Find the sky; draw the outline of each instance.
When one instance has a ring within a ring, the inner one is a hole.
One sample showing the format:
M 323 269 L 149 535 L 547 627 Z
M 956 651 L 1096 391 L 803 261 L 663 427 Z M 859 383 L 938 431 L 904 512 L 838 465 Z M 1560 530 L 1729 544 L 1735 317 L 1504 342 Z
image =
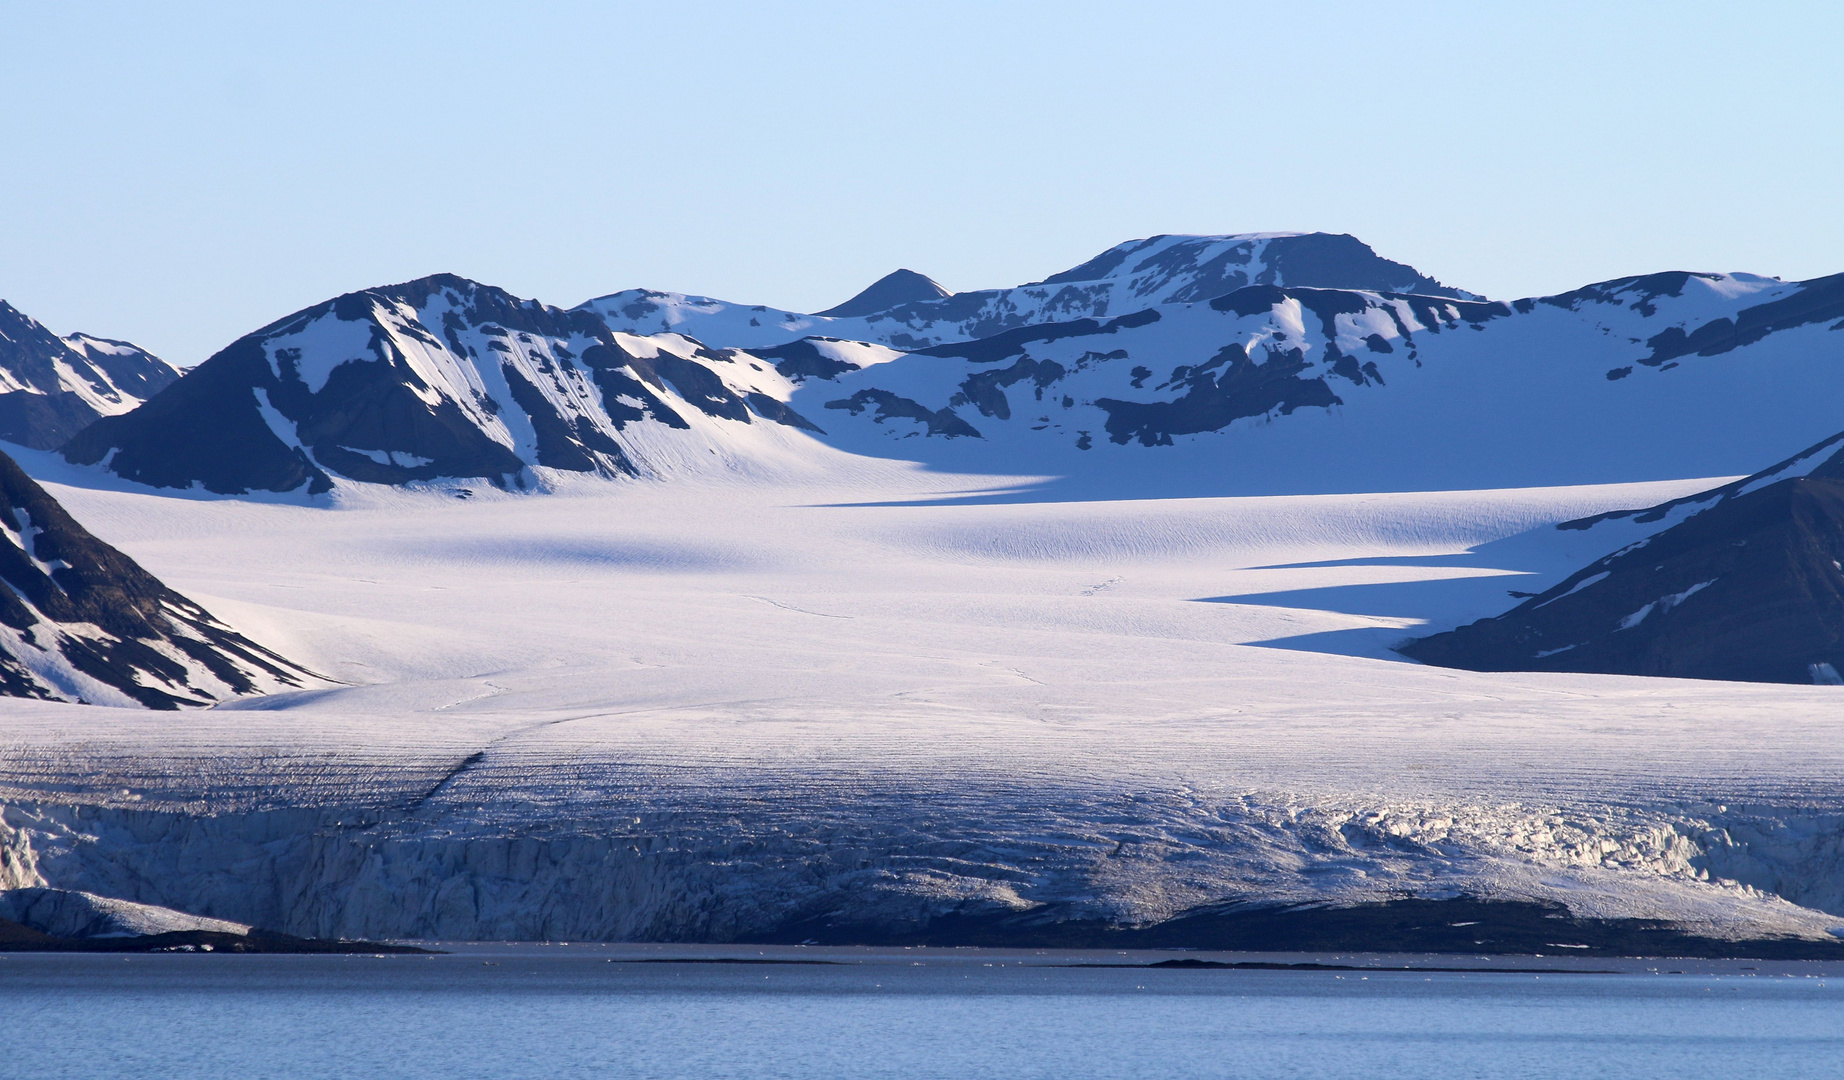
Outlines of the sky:
M 1447 283 L 1501 298 L 1552 293 L 1620 275 L 1672 269 L 1743 270 L 1795 279 L 1844 271 L 1843 4 L 1735 3 L 901 3 L 105 3 L 0 1 L 0 296 L 52 328 L 130 339 L 184 366 L 199 362 L 243 333 L 339 293 L 447 270 L 559 305 L 644 286 L 808 311 L 832 305 L 899 265 L 929 274 L 954 291 L 1040 280 L 1123 240 L 1163 233 L 1345 231 Z

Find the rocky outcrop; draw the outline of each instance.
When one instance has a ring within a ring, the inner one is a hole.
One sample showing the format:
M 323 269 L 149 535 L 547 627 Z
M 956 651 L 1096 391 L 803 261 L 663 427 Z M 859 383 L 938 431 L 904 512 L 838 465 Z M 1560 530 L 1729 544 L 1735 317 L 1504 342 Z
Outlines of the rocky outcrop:
M 0 695 L 170 709 L 315 682 L 317 678 L 217 621 L 202 607 L 170 589 L 121 552 L 91 535 L 7 455 L 0 454 L 0 578 L 8 588 L 0 590 Z
M 1661 530 L 1597 561 L 1505 614 L 1410 643 L 1400 651 L 1426 663 L 1485 671 L 1548 670 L 1766 682 L 1839 683 L 1844 667 L 1844 450 L 1781 479 L 1771 478 L 1786 467 L 1717 490 L 1624 517 L 1658 522 Z M 1592 521 L 1565 523 L 1562 528 L 1589 528 L 1615 516 L 1604 515 Z
M 179 378 L 179 372 L 166 362 L 129 343 L 80 334 L 61 338 L 5 302 L 0 300 L 0 439 L 35 449 L 55 449 L 99 417 L 126 412 Z

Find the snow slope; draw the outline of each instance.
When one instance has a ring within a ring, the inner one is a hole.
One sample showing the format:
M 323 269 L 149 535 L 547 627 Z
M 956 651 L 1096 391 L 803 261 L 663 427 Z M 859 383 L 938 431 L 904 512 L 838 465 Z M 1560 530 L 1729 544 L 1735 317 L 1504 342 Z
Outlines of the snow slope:
M 339 510 L 56 486 L 60 499 L 164 578 L 347 686 L 260 699 L 149 726 L 141 713 L 29 702 L 0 703 L 0 871 L 11 884 L 83 891 L 300 933 L 366 936 L 727 939 L 829 915 L 894 926 L 949 914 L 1027 911 L 1140 925 L 1220 901 L 1361 901 L 1413 895 L 1559 900 L 1579 914 L 1660 917 L 1719 936 L 1825 935 L 1844 923 L 1844 755 L 1834 738 L 1836 690 L 1556 674 L 1485 674 L 1415 666 L 1387 650 L 1426 622 L 1457 622 L 1502 610 L 1507 587 L 1537 592 L 1600 553 L 1552 523 L 1689 494 L 1711 483 L 1445 493 L 1051 503 L 1009 501 L 976 479 L 863 461 L 804 481 L 612 485 L 563 477 L 552 497 L 483 491 L 470 500 L 374 486 L 334 491 Z M 89 474 L 40 456 L 34 468 L 80 480 Z

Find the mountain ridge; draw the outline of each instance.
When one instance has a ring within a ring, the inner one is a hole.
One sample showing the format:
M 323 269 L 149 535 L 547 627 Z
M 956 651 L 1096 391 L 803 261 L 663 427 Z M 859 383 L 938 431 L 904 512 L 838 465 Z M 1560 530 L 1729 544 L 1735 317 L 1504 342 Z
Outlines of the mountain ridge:
M 812 334 L 769 346 L 617 330 L 593 304 L 561 310 L 448 274 L 358 291 L 294 313 L 240 339 L 134 412 L 99 420 L 64 446 L 65 458 L 159 487 L 201 485 L 214 492 L 328 490 L 337 478 L 378 484 L 473 480 L 516 489 L 542 482 L 532 468 L 630 478 L 751 469 L 753 461 L 813 459 L 825 447 L 957 472 L 1022 474 L 1176 494 L 1247 494 L 1527 486 L 1724 475 L 1832 429 L 1844 396 L 1832 374 L 1844 348 L 1844 275 L 1791 283 L 1753 275 L 1672 272 L 1613 279 L 1554 296 L 1502 301 L 1290 285 L 1247 285 L 1205 300 L 1137 307 L 1119 315 L 1045 321 L 918 349 Z M 1157 293 L 1227 242 L 1122 245 L 1111 263 L 1068 272 L 1087 276 L 1149 266 L 1148 250 L 1184 256 L 1152 267 Z
M 653 474 L 666 466 L 648 440 L 629 438 L 630 424 L 710 434 L 710 420 L 813 427 L 785 404 L 787 380 L 761 364 L 746 374 L 730 359 L 674 334 L 645 339 L 610 332 L 593 314 L 544 306 L 451 274 L 349 293 L 276 320 L 218 352 L 135 413 L 100 420 L 63 447 L 65 458 L 160 488 L 200 484 L 212 492 L 330 490 L 333 474 L 364 482 L 397 483 L 472 477 L 503 487 L 526 487 L 531 466 L 611 476 Z
M 59 337 L 5 301 L 0 299 L 0 439 L 35 449 L 55 449 L 97 418 L 129 411 L 180 377 L 178 369 L 131 343 L 79 333 Z
M 758 305 L 747 306 L 702 296 L 637 289 L 595 298 L 577 306 L 600 314 L 612 329 L 633 333 L 683 332 L 709 344 L 743 348 L 772 347 L 814 335 L 866 341 L 908 350 L 990 336 L 1027 325 L 1089 317 L 1115 317 L 1152 306 L 1206 300 L 1253 284 L 1422 293 L 1454 299 L 1481 299 L 1473 294 L 1448 287 L 1411 267 L 1379 257 L 1368 245 L 1346 234 L 1302 233 L 1253 233 L 1220 235 L 1166 234 L 1119 244 L 1073 268 L 1022 286 L 955 293 L 938 298 L 913 300 L 847 317 L 805 314 Z

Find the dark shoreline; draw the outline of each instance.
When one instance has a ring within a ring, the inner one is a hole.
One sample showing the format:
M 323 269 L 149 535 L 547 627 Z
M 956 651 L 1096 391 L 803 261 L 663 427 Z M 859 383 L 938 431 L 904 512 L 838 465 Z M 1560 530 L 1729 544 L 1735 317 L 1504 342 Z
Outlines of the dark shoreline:
M 0 952 L 149 953 L 381 954 L 426 954 L 432 950 L 401 944 L 304 938 L 253 929 L 247 935 L 212 931 L 179 931 L 153 935 L 114 937 L 64 938 L 55 936 L 0 918 Z
M 1057 918 L 1047 912 L 948 915 L 920 924 L 877 924 L 819 917 L 790 922 L 770 933 L 722 943 L 677 943 L 722 951 L 758 946 L 893 949 L 915 948 L 1105 952 L 1271 954 L 1400 954 L 1567 959 L 1664 959 L 1811 961 L 1844 962 L 1844 942 L 1791 938 L 1729 940 L 1696 935 L 1660 920 L 1579 918 L 1557 905 L 1460 899 L 1401 900 L 1337 908 L 1231 906 L 1200 910 L 1148 927 L 1124 928 L 1089 919 Z M 205 931 L 186 931 L 139 937 L 58 938 L 0 919 L 0 952 L 367 954 L 429 954 L 442 946 L 312 939 L 259 930 L 244 935 Z M 1159 962 L 1085 965 L 1138 967 L 1331 970 L 1323 964 L 1298 965 L 1256 960 L 1220 961 L 1176 956 Z M 636 960 L 649 963 L 746 963 L 825 964 L 831 960 L 747 958 L 712 955 Z
M 791 923 L 773 933 L 746 939 L 747 944 L 779 944 L 1138 950 L 1193 950 L 1244 953 L 1427 953 L 1516 956 L 1802 960 L 1844 961 L 1844 941 L 1777 938 L 1730 940 L 1690 934 L 1664 920 L 1580 918 L 1559 905 L 1459 898 L 1443 900 L 1408 899 L 1341 907 L 1262 907 L 1235 905 L 1198 910 L 1148 927 L 1124 928 L 1089 919 L 1061 918 L 1045 912 L 947 915 L 918 926 L 888 926 L 818 918 Z

